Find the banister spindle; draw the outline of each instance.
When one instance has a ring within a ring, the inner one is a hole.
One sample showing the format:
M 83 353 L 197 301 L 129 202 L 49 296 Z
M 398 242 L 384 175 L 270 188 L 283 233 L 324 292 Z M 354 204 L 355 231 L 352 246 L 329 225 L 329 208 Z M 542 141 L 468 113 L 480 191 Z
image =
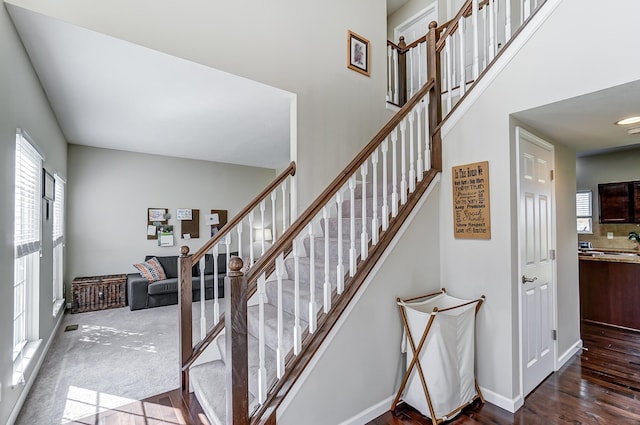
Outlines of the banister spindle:
M 415 127 L 414 125 L 415 121 L 414 108 L 408 113 L 409 129 L 409 168 L 409 190 L 412 194 L 415 189 L 416 176 L 415 165 L 415 157 L 414 153 L 415 143 Z
M 242 221 L 241 221 L 236 228 L 238 240 L 238 255 L 240 258 L 244 258 L 243 256 L 242 243 L 242 239 L 243 225 Z
M 249 214 L 248 218 L 249 226 L 249 239 L 250 261 L 250 266 L 253 266 L 254 262 L 254 248 L 253 246 L 255 238 L 254 237 L 254 211 L 252 210 Z
M 409 60 L 409 76 L 410 88 L 409 95 L 406 97 L 408 98 L 412 97 L 415 92 L 414 71 L 414 50 L 413 48 L 408 50 Z
M 342 214 L 343 192 L 342 194 L 342 188 L 336 192 L 337 216 L 337 241 L 338 239 L 337 248 L 337 293 L 342 294 L 344 287 L 344 276 L 345 272 L 344 268 L 343 253 Z M 326 223 L 324 227 L 327 227 Z
M 452 110 L 453 87 L 453 83 L 455 79 L 455 71 L 452 65 L 452 51 L 453 37 L 447 36 L 447 41 L 445 45 L 445 61 L 447 88 L 446 104 L 447 106 L 447 113 Z
M 488 63 L 489 41 L 489 30 L 488 9 L 488 5 L 485 5 L 482 10 L 483 28 L 483 63 L 482 68 L 485 69 Z
M 324 313 L 328 313 L 331 308 L 331 294 L 330 271 L 330 257 L 329 253 L 330 249 L 329 228 L 329 214 L 328 207 L 326 206 L 322 209 L 325 230 L 324 231 L 324 269 L 323 298 Z
M 479 5 L 479 0 L 472 0 L 472 20 L 473 42 L 473 65 L 472 69 L 473 75 L 473 81 L 477 80 L 479 73 L 479 27 L 478 23 Z
M 393 96 L 392 83 L 393 79 L 392 68 L 392 58 L 393 60 L 392 46 L 387 45 L 387 70 L 388 74 L 387 83 L 387 95 L 386 99 L 388 102 L 393 101 Z
M 264 199 L 263 199 L 260 204 L 261 224 L 261 255 L 262 257 L 265 253 L 266 249 L 265 232 L 265 217 L 266 203 Z
M 224 242 L 226 250 L 226 264 L 229 264 L 230 258 L 231 249 L 230 248 L 232 241 L 231 233 L 230 232 L 226 234 L 224 238 Z M 229 272 L 229 271 L 228 267 L 227 270 L 227 276 Z
M 272 243 L 275 244 L 277 240 L 276 216 L 276 208 L 277 192 L 275 189 L 271 194 L 271 199 L 272 203 L 271 207 L 272 223 Z
M 531 1 L 529 0 L 524 0 L 524 5 L 522 9 L 522 11 L 523 9 L 521 22 L 524 23 L 525 20 L 530 16 L 531 12 Z
M 460 83 L 459 87 L 460 93 L 460 98 L 465 94 L 466 90 L 466 61 L 465 34 L 465 30 L 466 22 L 464 18 L 461 18 L 458 24 L 458 29 L 460 48 L 459 54 L 460 66 L 459 73 L 460 71 Z
M 505 14 L 505 43 L 509 41 L 512 35 L 511 28 L 511 1 L 506 1 Z
M 283 377 L 285 369 L 285 355 L 283 330 L 284 326 L 283 315 L 283 294 L 282 292 L 284 268 L 284 258 L 283 253 L 280 253 L 276 259 L 275 272 L 277 279 L 277 347 L 276 351 L 277 363 L 277 375 L 278 379 Z
M 368 244 L 367 221 L 367 213 L 366 178 L 368 171 L 368 161 L 364 160 L 366 161 L 360 166 L 360 170 L 362 183 L 361 182 L 362 196 L 362 204 L 361 219 L 362 223 L 361 240 L 361 259 L 366 260 L 368 252 Z
M 425 151 L 424 155 L 425 171 L 432 169 L 431 156 L 430 142 L 429 131 L 430 126 L 429 123 L 429 113 L 430 101 L 429 96 L 426 96 L 424 100 L 425 101 L 424 110 L 424 124 L 425 122 L 424 131 L 424 147 Z
M 487 6 L 488 10 L 489 20 L 489 53 L 488 64 L 494 59 L 496 52 L 495 27 L 496 27 L 494 9 L 494 1 L 490 0 Z
M 258 301 L 258 313 L 259 317 L 258 332 L 258 347 L 259 357 L 258 380 L 258 400 L 260 404 L 263 404 L 266 399 L 267 391 L 267 380 L 265 356 L 265 320 L 264 305 L 266 301 L 266 277 L 264 273 L 259 276 L 257 283 Z
M 243 265 L 241 258 L 235 257 L 228 264 L 229 273 L 225 280 L 225 296 L 228 300 L 229 314 L 225 315 L 225 335 L 226 349 L 225 364 L 227 380 L 226 385 L 226 424 L 249 424 L 249 388 L 248 379 L 247 306 L 247 286 L 241 270 Z
M 200 340 L 203 340 L 206 336 L 207 332 L 205 304 L 206 294 L 205 289 L 205 255 L 199 260 L 200 280 Z
M 288 228 L 287 221 L 287 198 L 286 194 L 287 186 L 287 182 L 288 181 L 284 180 L 281 186 L 282 196 L 282 232 L 284 233 L 287 229 Z
M 300 279 L 299 268 L 300 248 L 298 239 L 294 239 L 292 242 L 292 252 L 294 260 L 294 345 L 293 343 L 294 354 L 297 355 L 301 352 L 301 346 L 302 334 L 300 322 Z
M 405 116 L 400 123 L 401 140 L 400 144 L 401 152 L 401 174 L 400 197 L 400 203 L 403 205 L 407 202 L 407 192 L 408 188 L 407 181 L 406 156 L 406 131 L 407 119 Z
M 416 106 L 417 137 L 417 180 L 420 181 L 423 179 L 423 175 L 425 170 L 424 168 L 422 154 L 423 137 L 422 128 L 422 113 L 424 98 Z
M 309 284 L 310 291 L 309 306 L 309 333 L 314 333 L 316 329 L 316 322 L 317 322 L 315 310 L 315 235 L 313 225 L 313 219 L 308 226 L 308 233 L 310 241 L 309 258 L 310 265 L 309 270 L 310 277 Z
M 219 270 L 218 265 L 219 245 L 217 242 L 212 249 L 213 276 L 214 282 L 213 286 L 214 294 L 214 324 L 218 323 L 220 319 L 219 294 Z
M 372 181 L 372 188 L 373 196 L 372 205 L 373 215 L 371 228 L 372 234 L 372 244 L 376 245 L 378 241 L 379 231 L 378 212 L 378 180 L 378 166 L 377 168 L 378 160 L 378 149 L 376 148 L 371 157 L 373 174 Z
M 417 84 L 417 90 L 421 89 L 424 83 L 424 81 L 426 81 L 423 77 L 423 62 L 421 52 L 422 46 L 422 42 L 415 47 L 417 55 L 417 65 L 418 63 L 417 69 L 418 73 L 417 78 L 418 79 Z
M 356 258 L 355 237 L 356 239 L 355 230 L 355 194 L 356 178 L 354 174 L 349 180 L 350 202 L 350 246 L 349 255 L 350 273 L 350 277 L 354 276 L 356 272 Z
M 393 49 L 393 59 L 392 57 L 393 65 L 393 76 L 394 80 L 393 85 L 393 96 L 392 100 L 397 106 L 399 103 L 400 82 L 399 75 L 399 69 L 398 71 L 399 63 L 399 57 L 397 49 Z
M 398 213 L 398 194 L 397 181 L 398 177 L 397 168 L 397 151 L 398 131 L 397 127 L 391 132 L 392 148 L 392 192 L 391 205 L 392 217 L 395 218 Z
M 383 194 L 382 213 L 381 211 L 382 219 L 382 230 L 385 231 L 388 229 L 389 221 L 388 191 L 388 139 L 390 138 L 386 137 L 382 143 L 381 148 L 383 160 L 382 170 L 383 174 L 382 180 L 383 188 Z

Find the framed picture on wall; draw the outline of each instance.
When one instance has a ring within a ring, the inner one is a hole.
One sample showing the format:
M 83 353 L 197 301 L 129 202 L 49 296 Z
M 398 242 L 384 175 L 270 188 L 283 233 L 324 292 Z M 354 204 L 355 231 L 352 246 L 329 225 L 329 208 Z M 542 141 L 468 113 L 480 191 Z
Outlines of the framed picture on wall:
M 54 176 L 45 169 L 43 169 L 43 183 L 42 190 L 43 192 L 42 197 L 47 200 L 54 201 L 55 195 L 55 181 Z
M 370 76 L 370 57 L 369 48 L 370 42 L 365 38 L 351 31 L 348 31 L 347 48 L 347 64 L 348 68 L 367 76 Z

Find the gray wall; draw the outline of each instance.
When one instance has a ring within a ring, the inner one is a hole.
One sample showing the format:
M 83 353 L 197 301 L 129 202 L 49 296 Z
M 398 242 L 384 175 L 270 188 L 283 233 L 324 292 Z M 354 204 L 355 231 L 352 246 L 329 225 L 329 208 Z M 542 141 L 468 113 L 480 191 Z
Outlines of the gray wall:
M 178 255 L 180 246 L 188 245 L 193 253 L 210 238 L 209 226 L 204 222 L 204 216 L 212 209 L 227 209 L 229 219 L 236 214 L 275 178 L 275 170 L 269 169 L 136 153 L 74 145 L 69 145 L 68 219 L 67 268 L 67 287 L 74 276 L 80 276 L 134 272 L 132 264 L 144 260 L 144 255 Z M 174 247 L 159 247 L 156 240 L 146 240 L 147 208 L 168 208 L 172 217 L 167 224 L 174 224 Z M 177 208 L 200 209 L 200 238 L 188 240 L 180 239 L 180 223 L 175 220 Z
M 15 136 L 17 127 L 25 129 L 46 154 L 45 169 L 66 175 L 66 143 L 35 73 L 11 22 L 5 7 L 0 8 L 0 89 L 0 230 L 0 268 L 4 280 L 0 287 L 0 396 L 0 422 L 6 424 L 25 388 L 23 384 L 12 388 L 13 301 L 14 247 Z M 52 221 L 44 221 L 42 230 L 43 254 L 40 264 L 39 315 L 39 336 L 43 341 L 26 376 L 28 384 L 33 380 L 33 366 L 42 359 L 43 349 L 52 334 L 58 318 L 52 316 Z

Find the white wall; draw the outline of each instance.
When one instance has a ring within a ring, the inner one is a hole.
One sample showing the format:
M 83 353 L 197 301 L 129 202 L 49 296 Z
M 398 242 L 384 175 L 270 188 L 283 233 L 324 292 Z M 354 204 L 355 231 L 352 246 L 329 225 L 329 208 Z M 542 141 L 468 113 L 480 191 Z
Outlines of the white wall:
M 520 396 L 519 346 L 518 341 L 517 225 L 515 192 L 514 135 L 509 120 L 509 114 L 640 79 L 640 58 L 618 52 L 637 50 L 637 39 L 633 30 L 635 17 L 640 11 L 640 3 L 630 0 L 616 2 L 616 7 L 604 8 L 596 1 L 561 0 L 546 2 L 547 11 L 557 5 L 554 12 L 508 64 L 495 80 L 485 77 L 486 89 L 479 97 L 473 96 L 455 114 L 464 117 L 458 121 L 453 119 L 443 127 L 443 181 L 441 195 L 441 222 L 442 277 L 447 286 L 461 293 L 480 291 L 487 295 L 487 301 L 479 316 L 478 337 L 478 373 L 480 385 L 491 391 L 502 401 L 512 402 Z M 559 324 L 559 353 L 579 341 L 576 237 L 573 218 L 575 181 L 575 163 L 571 161 L 571 152 L 556 144 L 556 185 L 557 201 L 557 249 Z M 452 221 L 451 166 L 483 160 L 488 160 L 490 168 L 492 239 L 488 241 L 457 240 L 453 238 Z M 606 32 L 592 30 L 610 22 Z M 460 267 L 460 258 L 465 260 L 465 268 Z
M 0 268 L 4 280 L 0 287 L 0 424 L 7 422 L 20 397 L 24 393 L 25 385 L 12 386 L 13 306 L 14 243 L 15 143 L 16 127 L 25 129 L 46 154 L 45 169 L 66 174 L 66 143 L 34 71 L 4 7 L 0 7 L 0 90 L 0 230 Z M 52 224 L 51 220 L 43 223 L 42 237 L 43 241 L 43 255 L 40 266 L 39 335 L 43 341 L 27 374 L 27 382 L 31 384 L 33 377 L 33 366 L 43 357 L 43 348 L 53 331 L 57 318 L 52 317 Z
M 275 178 L 275 170 L 269 169 L 136 153 L 74 145 L 69 145 L 68 217 L 67 270 L 67 287 L 75 276 L 127 273 L 135 271 L 131 264 L 144 260 L 145 255 L 179 255 L 181 245 L 188 245 L 193 253 L 210 238 L 210 228 L 204 221 L 204 216 L 212 209 L 227 209 L 229 220 L 237 213 Z M 168 208 L 172 217 L 167 224 L 174 224 L 175 247 L 159 247 L 156 240 L 146 240 L 147 208 Z M 176 219 L 176 208 L 200 209 L 200 238 L 187 240 L 180 238 L 180 224 Z
M 382 0 L 331 0 L 319 2 L 304 2 L 292 0 L 225 2 L 197 1 L 184 4 L 168 0 L 144 0 L 135 2 L 116 0 L 98 4 L 81 0 L 66 0 L 54 3 L 44 0 L 14 0 L 15 4 L 103 33 L 277 87 L 297 94 L 297 151 L 299 200 L 302 211 L 373 136 L 384 124 L 389 116 L 385 108 L 386 78 L 386 2 Z M 347 30 L 352 30 L 371 41 L 371 78 L 363 76 L 346 68 L 346 50 Z
M 438 3 L 438 8 L 440 8 L 440 4 L 442 0 L 409 0 L 407 3 L 387 18 L 387 39 L 392 41 L 397 44 L 399 40 L 395 40 L 394 31 L 396 27 L 406 22 L 425 10 L 434 3 Z M 438 22 L 441 23 L 443 18 L 438 17 Z M 428 31 L 428 28 L 425 28 L 425 35 Z
M 402 324 L 395 297 L 406 298 L 437 291 L 441 286 L 439 275 L 438 227 L 439 223 L 438 210 L 439 184 L 435 183 L 431 195 L 425 199 L 424 204 L 414 210 L 415 216 L 412 221 L 406 223 L 403 235 L 391 249 L 387 258 L 377 266 L 381 268 L 374 274 L 353 310 L 341 318 L 342 326 L 338 323 L 332 332 L 333 338 L 326 350 L 316 357 L 317 364 L 305 372 L 309 374 L 300 390 L 293 395 L 288 407 L 279 412 L 278 425 L 314 425 L 339 424 L 396 394 L 403 376 L 404 356 L 400 352 Z M 388 411 L 390 402 L 383 407 Z

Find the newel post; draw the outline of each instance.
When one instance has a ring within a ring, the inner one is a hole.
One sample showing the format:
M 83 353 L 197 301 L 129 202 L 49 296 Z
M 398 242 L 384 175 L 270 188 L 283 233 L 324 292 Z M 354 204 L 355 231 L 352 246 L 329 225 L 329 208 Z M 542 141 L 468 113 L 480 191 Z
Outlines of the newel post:
M 436 46 L 439 38 L 436 21 L 430 21 L 429 27 L 427 47 L 428 51 L 427 56 L 427 65 L 428 79 L 434 79 L 434 85 L 429 94 L 429 133 L 431 140 L 431 156 L 432 168 L 439 171 L 442 171 L 442 148 L 440 130 L 436 130 L 442 120 L 441 81 L 441 66 L 440 55 Z
M 400 48 L 398 51 L 398 105 L 402 106 L 406 103 L 407 99 L 407 74 L 406 67 L 407 59 L 405 48 L 406 48 L 406 44 L 404 36 L 400 36 L 398 46 Z
M 226 425 L 249 425 L 248 398 L 248 354 L 247 331 L 247 282 L 242 272 L 243 262 L 240 257 L 232 257 L 228 264 L 229 274 L 225 277 L 224 292 L 228 302 L 228 312 L 225 316 L 226 368 L 226 390 L 227 396 Z
M 182 371 L 182 368 L 193 353 L 192 338 L 192 270 L 191 257 L 188 246 L 181 246 L 181 254 L 178 260 L 179 288 L 178 300 L 180 315 L 179 337 L 180 345 L 181 390 L 185 391 L 189 391 L 189 370 Z

